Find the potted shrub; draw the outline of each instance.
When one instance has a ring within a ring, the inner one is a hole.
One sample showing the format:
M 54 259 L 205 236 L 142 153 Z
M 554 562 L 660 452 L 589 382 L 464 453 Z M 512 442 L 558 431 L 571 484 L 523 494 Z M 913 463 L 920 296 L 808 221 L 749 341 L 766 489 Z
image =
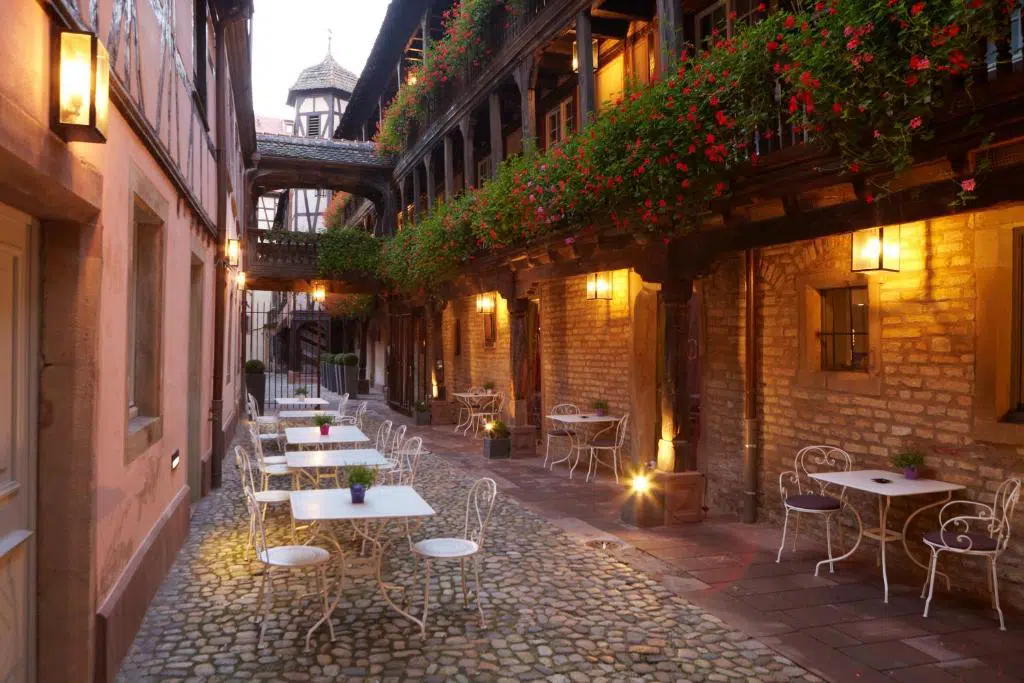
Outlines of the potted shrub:
M 343 377 L 342 391 L 348 393 L 351 399 L 357 398 L 358 392 L 358 355 L 354 353 L 343 353 L 337 355 L 337 361 L 342 367 Z
M 509 459 L 511 455 L 511 446 L 510 431 L 503 421 L 498 420 L 489 423 L 485 426 L 484 443 L 484 456 L 490 459 Z
M 417 401 L 414 406 L 415 420 L 416 426 L 431 425 L 431 407 L 424 401 Z
M 294 397 L 299 398 L 304 398 L 308 397 L 308 390 L 303 386 L 299 386 L 294 389 L 293 393 Z
M 376 473 L 376 469 L 362 465 L 358 465 L 348 469 L 347 479 L 353 504 L 364 504 L 366 491 L 375 483 Z
M 247 392 L 253 396 L 256 400 L 260 414 L 264 413 L 265 390 L 266 386 L 265 379 L 265 366 L 262 361 L 255 359 L 250 359 L 245 362 L 245 383 Z
M 603 416 L 607 415 L 608 407 L 609 407 L 607 402 L 603 400 L 597 400 L 593 402 L 592 406 L 597 416 Z
M 483 384 L 485 390 L 487 394 L 494 393 L 495 385 L 494 381 L 488 381 Z
M 333 370 L 334 354 L 325 352 L 320 354 L 320 377 L 321 383 L 330 391 L 338 392 L 338 387 Z
M 333 422 L 333 418 L 331 415 L 323 414 L 314 415 L 314 422 L 319 426 L 321 435 L 326 436 L 329 434 L 329 429 Z
M 919 469 L 923 463 L 924 459 L 924 454 L 921 450 L 915 449 L 910 449 L 892 456 L 892 465 L 898 468 L 902 468 L 906 479 L 913 480 L 919 478 Z

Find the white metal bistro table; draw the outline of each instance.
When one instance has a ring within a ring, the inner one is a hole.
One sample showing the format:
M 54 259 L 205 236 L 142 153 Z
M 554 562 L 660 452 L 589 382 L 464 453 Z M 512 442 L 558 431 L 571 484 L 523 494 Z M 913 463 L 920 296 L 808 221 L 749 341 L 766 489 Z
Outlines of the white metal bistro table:
M 323 406 L 328 405 L 329 402 L 325 399 L 316 397 L 312 398 L 292 397 L 283 397 L 273 399 L 278 405 L 301 406 Z
M 907 530 L 915 517 L 925 510 L 939 506 L 951 500 L 953 491 L 965 489 L 962 485 L 930 479 L 908 479 L 902 474 L 880 470 L 855 470 L 843 472 L 810 473 L 811 478 L 845 488 L 857 490 L 878 496 L 879 527 L 865 529 L 859 514 L 853 506 L 849 506 L 857 518 L 859 530 L 857 541 L 850 550 L 842 556 L 821 561 L 815 566 L 815 576 L 823 564 L 832 564 L 850 557 L 857 549 L 864 536 L 880 541 L 881 566 L 884 588 L 884 602 L 888 603 L 889 593 L 886 559 L 886 547 L 889 542 L 900 540 L 908 557 L 917 565 L 927 571 L 927 566 L 916 559 L 907 544 Z M 901 531 L 890 530 L 887 526 L 888 513 L 892 498 L 931 494 L 946 493 L 945 497 L 939 500 L 917 508 L 907 517 Z M 943 574 L 948 584 L 949 578 Z
M 566 425 L 571 434 L 572 446 L 565 457 L 551 462 L 551 467 L 559 463 L 567 461 L 575 450 L 576 456 L 570 468 L 570 479 L 578 463 L 582 449 L 588 440 L 586 435 L 581 439 L 578 433 L 585 426 L 592 426 L 603 429 L 612 423 L 618 422 L 620 418 L 612 415 L 598 415 L 594 413 L 577 413 L 575 414 L 555 414 L 547 415 L 548 419 Z
M 388 465 L 389 461 L 376 449 L 349 449 L 341 450 L 294 451 L 286 453 L 286 462 L 288 467 L 297 469 L 312 468 L 350 467 L 360 465 L 371 467 L 382 467 Z
M 311 419 L 318 416 L 324 415 L 329 416 L 335 419 L 340 419 L 341 413 L 335 410 L 281 410 L 278 414 L 279 419 L 291 419 L 295 420 L 304 419 Z
M 327 435 L 321 434 L 319 427 L 292 427 L 284 429 L 287 445 L 292 446 L 298 446 L 365 443 L 370 440 L 358 427 L 350 425 L 331 425 Z
M 469 429 L 472 425 L 472 413 L 474 409 L 481 406 L 484 401 L 494 399 L 497 395 L 492 392 L 457 392 L 452 394 L 461 403 L 467 408 L 468 416 L 464 421 L 460 420 L 453 430 L 457 433 L 462 428 L 467 435 Z
M 374 486 L 367 490 L 364 503 L 353 505 L 349 489 L 328 489 L 297 491 L 291 493 L 292 516 L 295 520 L 313 523 L 326 522 L 352 522 L 357 532 L 370 542 L 373 548 L 372 560 L 379 589 L 387 604 L 402 616 L 423 628 L 423 621 L 402 609 L 392 600 L 389 590 L 393 587 L 383 580 L 383 557 L 388 544 L 387 536 L 381 533 L 388 523 L 396 521 L 408 522 L 412 520 L 420 521 L 435 514 L 435 510 L 410 486 Z M 344 577 L 339 582 L 338 593 L 324 616 L 311 627 L 307 634 L 307 651 L 310 635 L 331 616 L 340 601 Z M 332 539 L 341 553 L 339 543 Z

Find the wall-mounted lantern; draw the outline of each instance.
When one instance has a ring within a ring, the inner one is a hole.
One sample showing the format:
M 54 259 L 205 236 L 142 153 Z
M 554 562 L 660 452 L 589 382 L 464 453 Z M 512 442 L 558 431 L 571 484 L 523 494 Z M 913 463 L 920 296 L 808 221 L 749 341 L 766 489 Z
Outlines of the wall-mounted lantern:
M 586 286 L 586 298 L 589 300 L 612 300 L 612 277 L 610 272 L 596 272 L 587 275 Z
M 314 283 L 311 295 L 313 301 L 317 303 L 323 303 L 326 299 L 326 286 L 322 283 Z
M 865 229 L 853 233 L 851 243 L 851 271 L 856 272 L 883 271 L 899 272 L 900 268 L 900 231 L 899 226 L 891 226 Z
M 597 38 L 592 38 L 592 66 L 594 71 L 598 71 L 599 46 L 599 42 Z M 572 44 L 572 70 L 575 74 L 579 72 L 579 59 L 577 41 L 574 40 Z
M 226 255 L 229 266 L 239 266 L 240 252 L 240 247 L 238 239 L 228 239 L 226 245 Z
M 408 73 L 406 80 L 407 85 L 412 86 L 416 85 L 418 81 L 417 76 L 413 73 Z
M 244 290 L 246 286 L 246 273 L 243 271 L 239 271 L 236 276 L 236 285 L 238 290 Z
M 493 293 L 486 293 L 478 294 L 476 298 L 476 309 L 478 313 L 486 313 L 484 314 L 494 313 L 496 309 L 496 303 L 495 294 Z
M 52 59 L 53 67 L 51 81 L 51 127 L 64 141 L 105 142 L 108 128 L 109 112 L 109 59 L 107 51 L 100 40 L 92 32 L 56 31 Z

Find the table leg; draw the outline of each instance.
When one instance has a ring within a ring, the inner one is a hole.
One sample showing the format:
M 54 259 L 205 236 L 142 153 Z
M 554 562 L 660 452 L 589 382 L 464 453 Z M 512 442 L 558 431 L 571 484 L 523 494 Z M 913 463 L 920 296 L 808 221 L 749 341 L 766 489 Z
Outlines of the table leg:
M 858 548 L 863 538 L 864 534 L 863 523 L 861 518 L 855 507 L 846 502 L 845 507 L 853 512 L 858 524 L 858 533 L 857 538 L 852 548 L 844 554 L 838 557 L 831 558 L 818 562 L 815 567 L 815 576 L 818 576 L 821 566 L 827 564 L 831 566 L 852 556 Z
M 887 532 L 887 516 L 891 501 L 890 496 L 879 496 L 879 541 L 881 545 L 881 569 L 883 578 L 884 590 L 884 602 L 889 603 L 889 585 L 888 581 L 886 560 Z
M 907 543 L 907 532 L 911 523 L 916 516 L 927 509 L 940 506 L 950 501 L 952 497 L 952 491 L 946 493 L 945 497 L 935 502 L 920 507 L 914 510 L 907 518 L 903 527 L 903 546 L 906 553 L 909 558 L 913 563 L 926 571 L 926 577 L 930 568 L 929 565 L 921 562 L 913 555 Z M 951 583 L 948 575 L 939 571 L 935 572 L 946 580 L 947 592 L 951 587 Z

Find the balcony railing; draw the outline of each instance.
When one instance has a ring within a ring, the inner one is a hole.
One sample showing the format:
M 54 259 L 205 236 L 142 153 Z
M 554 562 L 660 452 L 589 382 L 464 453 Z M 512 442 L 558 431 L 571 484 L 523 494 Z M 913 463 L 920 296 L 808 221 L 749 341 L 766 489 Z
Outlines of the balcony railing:
M 247 235 L 246 273 L 249 278 L 288 279 L 313 279 L 317 277 L 317 254 L 316 243 L 311 234 L 273 230 L 250 230 Z

